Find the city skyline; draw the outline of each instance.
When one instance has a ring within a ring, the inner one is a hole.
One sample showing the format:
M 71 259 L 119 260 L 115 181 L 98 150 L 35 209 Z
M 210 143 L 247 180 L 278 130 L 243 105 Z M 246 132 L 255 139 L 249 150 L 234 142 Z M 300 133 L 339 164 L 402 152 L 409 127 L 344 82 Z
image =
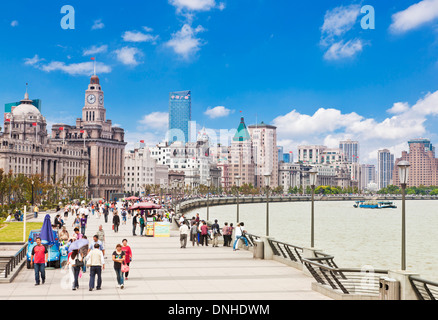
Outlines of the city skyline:
M 361 145 L 361 163 L 377 163 L 377 150 L 388 149 L 397 157 L 408 148 L 407 140 L 426 136 L 434 142 L 437 136 L 435 116 L 438 112 L 437 70 L 435 37 L 436 12 L 427 21 L 421 14 L 409 23 L 403 17 L 424 1 L 400 1 L 388 3 L 368 2 L 375 9 L 376 25 L 372 30 L 361 29 L 361 5 L 356 1 L 343 1 L 293 4 L 286 1 L 271 3 L 213 1 L 163 1 L 152 4 L 138 4 L 138 12 L 129 11 L 126 17 L 115 16 L 115 5 L 122 12 L 128 12 L 128 6 L 111 1 L 73 5 L 76 11 L 76 30 L 60 29 L 60 4 L 51 4 L 43 7 L 29 1 L 26 12 L 13 3 L 1 3 L 3 18 L 1 22 L 4 39 L 10 47 L 27 49 L 2 52 L 2 59 L 9 62 L 0 66 L 3 76 L 0 100 L 5 104 L 20 98 L 27 82 L 32 96 L 40 98 L 49 127 L 58 122 L 74 123 L 82 107 L 82 86 L 93 71 L 92 57 L 96 58 L 97 72 L 106 90 L 107 111 L 114 124 L 126 129 L 126 140 L 130 149 L 136 141 L 145 140 L 150 146 L 164 140 L 163 128 L 168 125 L 168 92 L 190 89 L 193 95 L 192 114 L 199 127 L 213 130 L 232 129 L 239 116 L 244 116 L 248 125 L 263 122 L 277 127 L 278 145 L 297 154 L 297 146 L 311 144 L 336 148 L 340 141 L 347 139 L 358 140 Z M 46 18 L 36 22 L 31 17 L 35 15 Z M 243 9 L 247 10 L 243 20 L 241 16 Z

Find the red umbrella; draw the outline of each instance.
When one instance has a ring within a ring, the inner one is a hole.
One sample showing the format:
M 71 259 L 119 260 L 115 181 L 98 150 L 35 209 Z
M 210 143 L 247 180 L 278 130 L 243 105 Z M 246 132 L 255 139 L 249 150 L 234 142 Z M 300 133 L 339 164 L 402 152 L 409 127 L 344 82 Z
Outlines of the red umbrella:
M 129 197 L 124 200 L 132 201 L 133 200 L 137 200 L 140 198 L 133 196 Z
M 143 202 L 141 203 L 137 203 L 130 207 L 128 210 L 145 209 L 159 209 L 163 208 L 159 205 L 153 203 L 147 202 Z

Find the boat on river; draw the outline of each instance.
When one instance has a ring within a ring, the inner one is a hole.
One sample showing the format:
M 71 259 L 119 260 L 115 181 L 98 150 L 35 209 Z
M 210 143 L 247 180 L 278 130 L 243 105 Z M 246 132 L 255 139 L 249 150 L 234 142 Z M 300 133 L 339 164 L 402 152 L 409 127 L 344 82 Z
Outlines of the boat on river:
M 356 201 L 354 205 L 352 205 L 356 208 L 360 208 L 377 209 L 398 208 L 397 207 L 393 202 L 389 201 L 367 201 L 361 200 L 363 201 Z

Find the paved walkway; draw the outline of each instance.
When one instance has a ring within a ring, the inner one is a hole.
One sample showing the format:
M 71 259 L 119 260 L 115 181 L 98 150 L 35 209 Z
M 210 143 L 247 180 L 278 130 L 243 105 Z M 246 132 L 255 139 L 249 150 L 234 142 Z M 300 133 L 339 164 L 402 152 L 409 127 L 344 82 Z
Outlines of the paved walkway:
M 102 274 L 103 282 L 101 291 L 88 291 L 89 271 L 79 281 L 80 289 L 72 292 L 67 271 L 61 270 L 46 270 L 46 284 L 34 287 L 34 271 L 24 268 L 11 284 L 0 284 L 0 300 L 38 299 L 63 300 L 69 299 L 82 300 L 106 299 L 117 300 L 129 299 L 156 300 L 272 300 L 324 300 L 328 298 L 311 290 L 313 279 L 306 276 L 300 271 L 276 261 L 268 260 L 253 260 L 251 252 L 243 250 L 233 252 L 232 248 L 217 247 L 192 247 L 191 242 L 185 250 L 180 248 L 178 231 L 172 231 L 172 238 L 149 238 L 132 235 L 131 220 L 120 227 L 119 233 L 115 234 L 110 223 L 105 224 L 103 218 L 99 219 L 90 215 L 86 235 L 90 240 L 100 224 L 102 224 L 106 235 L 106 267 Z M 133 255 L 130 275 L 123 290 L 116 287 L 116 278 L 111 257 L 117 243 L 121 243 L 124 238 L 128 239 L 128 245 L 132 247 Z M 73 220 L 71 216 L 65 223 L 70 233 Z M 38 220 L 43 220 L 44 216 L 40 214 Z

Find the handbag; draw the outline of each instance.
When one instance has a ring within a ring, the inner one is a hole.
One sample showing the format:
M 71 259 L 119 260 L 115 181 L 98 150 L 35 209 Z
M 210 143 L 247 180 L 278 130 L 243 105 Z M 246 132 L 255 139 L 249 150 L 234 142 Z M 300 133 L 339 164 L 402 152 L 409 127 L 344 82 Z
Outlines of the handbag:
M 130 268 L 127 264 L 123 263 L 121 267 L 121 272 L 125 273 L 130 271 Z
M 84 266 L 84 262 L 82 260 L 76 259 L 75 262 L 75 266 L 78 267 L 82 267 Z

